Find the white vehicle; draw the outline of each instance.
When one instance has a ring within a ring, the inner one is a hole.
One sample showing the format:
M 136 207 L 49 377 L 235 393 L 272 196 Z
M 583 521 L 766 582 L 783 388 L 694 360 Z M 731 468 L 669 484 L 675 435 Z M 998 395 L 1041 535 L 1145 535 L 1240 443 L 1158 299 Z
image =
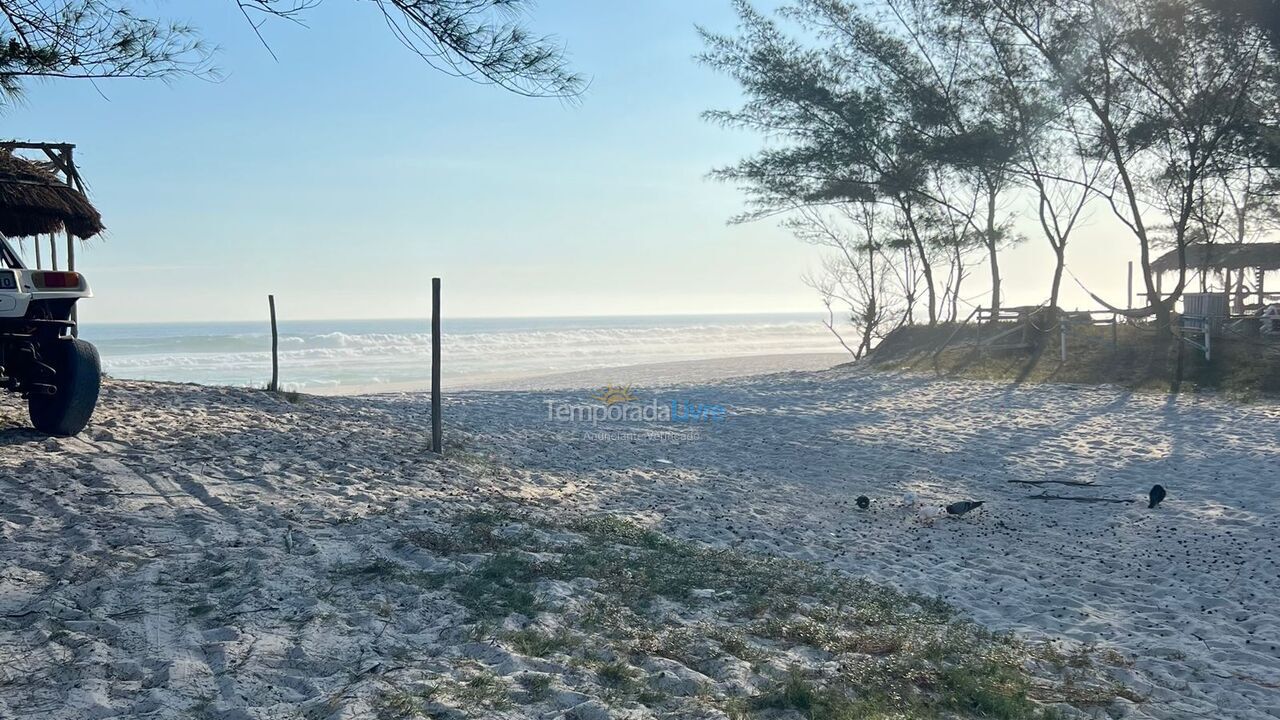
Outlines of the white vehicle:
M 7 240 L 0 236 L 0 386 L 26 397 L 31 421 L 36 429 L 52 435 L 67 436 L 80 432 L 90 420 L 98 399 L 101 375 L 99 354 L 92 344 L 74 337 L 76 324 L 73 309 L 79 299 L 93 297 L 84 277 L 79 272 L 27 268 Z

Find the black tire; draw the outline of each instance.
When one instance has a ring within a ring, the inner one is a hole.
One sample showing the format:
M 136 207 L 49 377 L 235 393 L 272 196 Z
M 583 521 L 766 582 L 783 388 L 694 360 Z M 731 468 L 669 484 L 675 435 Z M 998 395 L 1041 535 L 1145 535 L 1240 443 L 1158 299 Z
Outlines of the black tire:
M 52 395 L 34 394 L 28 398 L 29 415 L 36 430 L 55 436 L 71 436 L 80 432 L 88 423 L 95 409 L 100 390 L 101 372 L 99 354 L 92 344 L 78 339 L 60 338 L 39 347 L 41 360 L 55 369 L 56 392 Z

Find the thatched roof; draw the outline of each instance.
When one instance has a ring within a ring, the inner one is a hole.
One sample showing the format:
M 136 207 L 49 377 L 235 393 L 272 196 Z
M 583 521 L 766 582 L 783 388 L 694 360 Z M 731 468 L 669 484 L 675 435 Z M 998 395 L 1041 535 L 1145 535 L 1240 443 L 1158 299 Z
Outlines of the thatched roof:
M 41 164 L 15 156 L 10 152 L 0 150 L 0 233 L 10 237 L 19 237 L 56 232 L 66 229 L 79 238 L 93 237 L 104 229 L 99 213 L 80 192 L 64 183 L 57 175 Z
M 1280 243 L 1210 244 L 1195 243 L 1186 247 L 1186 262 L 1188 270 L 1196 271 L 1201 269 L 1226 270 L 1253 269 L 1258 268 L 1265 270 L 1280 270 Z M 1173 250 L 1160 257 L 1152 263 L 1152 269 L 1158 272 L 1176 272 L 1179 268 L 1178 252 Z

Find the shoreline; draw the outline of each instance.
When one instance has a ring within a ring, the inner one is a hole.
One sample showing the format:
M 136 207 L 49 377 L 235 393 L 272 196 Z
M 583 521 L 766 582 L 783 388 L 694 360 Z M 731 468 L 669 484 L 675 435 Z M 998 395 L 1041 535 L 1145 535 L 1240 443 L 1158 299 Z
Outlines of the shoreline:
M 662 386 L 709 382 L 789 372 L 809 372 L 829 369 L 853 361 L 847 353 L 790 353 L 778 354 L 735 356 L 602 367 L 583 370 L 531 375 L 515 375 L 442 381 L 442 389 L 449 392 L 490 391 L 518 391 L 596 389 L 607 385 L 626 386 Z M 430 380 L 423 382 L 368 384 L 355 384 L 334 388 L 317 388 L 299 391 L 310 395 L 340 397 L 356 397 L 385 394 L 430 392 Z

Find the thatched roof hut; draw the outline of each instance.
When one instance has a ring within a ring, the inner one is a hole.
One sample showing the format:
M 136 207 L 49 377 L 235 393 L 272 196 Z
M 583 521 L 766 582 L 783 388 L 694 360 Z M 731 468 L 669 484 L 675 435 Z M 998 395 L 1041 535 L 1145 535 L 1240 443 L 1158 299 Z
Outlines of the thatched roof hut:
M 44 165 L 16 156 L 11 151 L 0 150 L 0 233 L 9 237 L 19 237 L 58 232 L 64 230 L 79 238 L 89 238 L 104 230 L 100 214 L 81 192 L 70 186 Z
M 1191 271 L 1210 270 L 1245 270 L 1256 269 L 1264 271 L 1280 270 L 1280 243 L 1211 244 L 1196 243 L 1186 246 L 1186 268 Z M 1175 272 L 1179 270 L 1179 260 L 1177 251 L 1173 250 L 1160 257 L 1151 264 L 1152 269 L 1157 272 Z

